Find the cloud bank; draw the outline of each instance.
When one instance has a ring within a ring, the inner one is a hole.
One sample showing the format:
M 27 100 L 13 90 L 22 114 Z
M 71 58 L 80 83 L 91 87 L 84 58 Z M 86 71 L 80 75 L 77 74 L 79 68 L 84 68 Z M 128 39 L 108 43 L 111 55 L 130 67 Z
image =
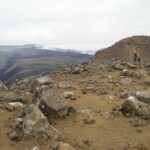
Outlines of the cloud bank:
M 0 44 L 22 44 L 33 43 L 40 44 L 46 47 L 50 47 L 69 48 L 83 50 L 83 51 L 91 49 L 98 49 L 109 46 L 115 42 L 123 38 L 134 35 L 150 35 L 150 10 L 149 8 L 150 4 L 150 0 L 125 0 L 127 1 L 119 0 L 0 0 Z

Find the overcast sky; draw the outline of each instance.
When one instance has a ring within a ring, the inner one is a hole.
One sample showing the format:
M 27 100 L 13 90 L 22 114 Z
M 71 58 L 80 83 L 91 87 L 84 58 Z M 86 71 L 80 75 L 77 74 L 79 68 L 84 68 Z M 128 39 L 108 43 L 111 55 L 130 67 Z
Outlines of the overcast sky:
M 150 0 L 0 0 L 0 44 L 20 44 L 35 43 L 44 45 L 46 47 L 52 47 L 67 48 L 83 50 L 90 49 L 98 49 L 112 45 L 115 42 L 123 38 L 134 35 L 150 35 Z

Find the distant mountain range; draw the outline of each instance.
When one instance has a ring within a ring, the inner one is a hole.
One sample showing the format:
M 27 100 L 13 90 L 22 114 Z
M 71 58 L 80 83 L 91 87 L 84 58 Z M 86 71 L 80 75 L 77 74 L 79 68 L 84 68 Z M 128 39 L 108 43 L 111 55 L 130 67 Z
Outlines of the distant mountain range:
M 17 79 L 20 79 L 24 77 L 41 74 L 41 73 L 54 70 L 60 66 L 66 65 L 72 63 L 79 63 L 83 61 L 85 61 L 92 57 L 92 55 L 86 54 L 81 53 L 74 50 L 66 49 L 51 49 L 53 50 L 48 49 L 44 49 L 38 45 L 35 45 L 31 44 L 29 45 L 10 45 L 0 46 L 0 80 L 1 80 L 7 83 L 10 83 Z

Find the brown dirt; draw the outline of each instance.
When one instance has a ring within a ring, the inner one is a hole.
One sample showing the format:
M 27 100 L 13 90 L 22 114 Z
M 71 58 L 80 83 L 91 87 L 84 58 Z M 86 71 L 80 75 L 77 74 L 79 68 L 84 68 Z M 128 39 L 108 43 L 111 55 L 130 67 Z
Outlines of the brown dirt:
M 50 74 L 50 77 L 57 81 L 62 81 L 66 80 L 72 82 L 76 89 L 72 90 L 60 90 L 61 92 L 66 91 L 74 91 L 78 100 L 68 102 L 77 110 L 85 109 L 90 108 L 97 111 L 92 115 L 96 122 L 93 124 L 84 124 L 83 119 L 87 118 L 85 115 L 78 113 L 75 115 L 70 116 L 65 119 L 56 120 L 57 125 L 56 123 L 55 127 L 61 131 L 64 135 L 66 137 L 65 141 L 72 145 L 76 148 L 80 150 L 80 149 L 87 150 L 102 150 L 108 150 L 108 148 L 112 148 L 115 150 L 124 150 L 124 147 L 129 143 L 133 144 L 133 145 L 138 143 L 143 144 L 150 150 L 150 126 L 149 122 L 141 119 L 138 119 L 144 123 L 141 127 L 133 127 L 131 124 L 131 120 L 133 120 L 133 117 L 126 117 L 122 115 L 117 116 L 109 115 L 109 112 L 115 107 L 121 104 L 122 100 L 119 99 L 118 94 L 119 89 L 130 89 L 134 90 L 139 88 L 140 90 L 150 92 L 150 89 L 146 89 L 143 85 L 143 79 L 137 79 L 135 84 L 131 86 L 124 86 L 120 85 L 110 89 L 106 95 L 97 96 L 95 93 L 89 92 L 86 94 L 81 94 L 81 88 L 84 87 L 84 82 L 83 84 L 79 83 L 83 80 L 87 80 L 91 79 L 100 82 L 104 82 L 104 83 L 108 81 L 108 76 L 111 75 L 114 79 L 118 79 L 119 75 L 120 75 L 119 71 L 107 72 L 99 73 L 98 72 L 88 76 L 80 75 L 61 74 L 59 73 L 54 74 Z M 6 133 L 9 131 L 12 118 L 16 118 L 17 112 L 10 112 L 0 107 L 0 150 L 26 150 L 26 148 L 30 148 L 37 146 L 42 150 L 50 150 L 51 140 L 46 141 L 42 140 L 34 139 L 28 141 L 14 142 L 9 140 Z M 84 140 L 89 140 L 90 142 L 89 146 L 83 143 Z M 107 100 L 107 95 L 111 95 L 113 98 L 113 100 Z M 150 79 L 147 75 L 145 79 Z M 136 131 L 140 128 L 141 132 Z M 82 148 L 78 147 L 82 145 Z M 103 77 L 101 74 L 103 73 Z

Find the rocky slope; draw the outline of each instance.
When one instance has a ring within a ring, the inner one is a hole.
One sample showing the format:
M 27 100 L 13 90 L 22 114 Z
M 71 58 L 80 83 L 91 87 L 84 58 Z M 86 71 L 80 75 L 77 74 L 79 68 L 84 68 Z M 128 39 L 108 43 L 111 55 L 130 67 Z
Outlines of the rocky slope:
M 13 84 L 7 87 L 1 83 L 0 98 L 0 149 L 7 150 L 60 150 L 150 150 L 150 89 L 150 63 L 143 66 L 143 64 L 139 65 L 132 64 L 131 62 L 109 60 L 104 62 L 93 61 L 89 61 L 76 65 L 70 65 L 58 69 L 57 71 L 36 77 L 32 77 L 17 81 Z
M 97 52 L 95 56 L 95 59 L 98 60 L 104 60 L 109 58 L 113 59 L 111 58 L 117 59 L 129 61 L 133 61 L 133 54 L 136 50 L 142 61 L 149 61 L 150 59 L 150 37 L 148 36 L 134 36 L 132 37 L 131 37 L 124 39 L 105 49 Z

